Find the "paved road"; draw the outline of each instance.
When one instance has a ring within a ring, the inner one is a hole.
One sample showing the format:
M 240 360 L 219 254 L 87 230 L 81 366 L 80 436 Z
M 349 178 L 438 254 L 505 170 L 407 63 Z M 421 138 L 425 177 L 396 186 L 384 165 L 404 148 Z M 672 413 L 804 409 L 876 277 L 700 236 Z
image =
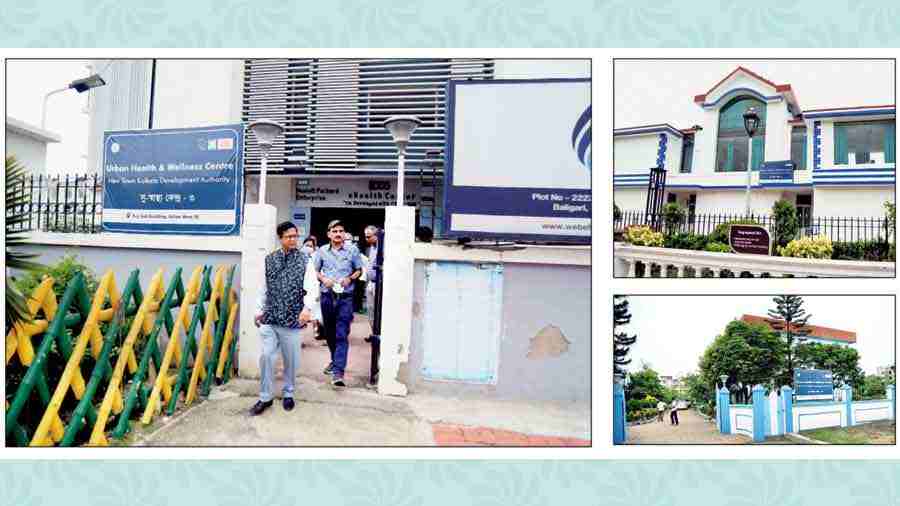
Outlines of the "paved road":
M 749 438 L 737 435 L 727 435 L 719 433 L 714 423 L 708 422 L 693 410 L 680 410 L 679 415 L 680 425 L 675 426 L 668 424 L 668 412 L 664 423 L 655 422 L 637 426 L 627 427 L 627 435 L 626 444 L 746 444 L 750 442 Z

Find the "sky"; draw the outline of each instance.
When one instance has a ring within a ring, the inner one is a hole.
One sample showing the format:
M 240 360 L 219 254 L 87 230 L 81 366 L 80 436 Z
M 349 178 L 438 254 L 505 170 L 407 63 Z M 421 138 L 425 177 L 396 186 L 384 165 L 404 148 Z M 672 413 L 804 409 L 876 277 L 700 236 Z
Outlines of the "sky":
M 638 126 L 659 123 L 669 123 L 678 128 L 686 128 L 701 122 L 702 109 L 692 101 L 694 96 L 705 93 L 739 65 L 777 84 L 790 84 L 801 108 L 805 110 L 819 108 L 895 104 L 895 70 L 893 60 L 619 60 L 614 64 L 615 128 Z
M 766 316 L 768 310 L 775 307 L 771 296 L 676 296 L 634 296 L 628 297 L 632 317 L 630 325 L 622 328 L 631 335 L 637 334 L 637 342 L 631 348 L 629 370 L 639 370 L 643 362 L 648 362 L 659 374 L 679 376 L 696 370 L 699 359 L 706 348 L 724 329 L 728 323 L 744 314 Z M 857 332 L 857 349 L 860 355 L 860 366 L 867 374 L 876 372 L 878 366 L 893 365 L 895 353 L 895 331 L 894 298 L 889 296 L 804 296 L 804 308 L 812 316 L 807 323 Z
M 50 91 L 67 86 L 71 81 L 88 76 L 89 72 L 86 67 L 87 60 L 8 60 L 6 71 L 6 114 L 37 127 L 41 126 L 41 113 L 44 96 Z M 86 164 L 88 141 L 89 118 L 85 111 L 88 93 L 78 93 L 73 90 L 68 90 L 50 97 L 47 108 L 47 130 L 62 137 L 62 142 L 48 145 L 47 165 L 49 174 L 65 174 L 83 170 Z

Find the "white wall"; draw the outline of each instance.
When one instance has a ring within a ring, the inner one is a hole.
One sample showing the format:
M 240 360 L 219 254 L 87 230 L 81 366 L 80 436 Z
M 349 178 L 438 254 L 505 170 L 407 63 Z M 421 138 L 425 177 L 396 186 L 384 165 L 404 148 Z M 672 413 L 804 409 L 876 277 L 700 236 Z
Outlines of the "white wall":
M 33 175 L 47 174 L 46 166 L 47 154 L 47 144 L 34 138 L 22 135 L 7 128 L 6 133 L 6 156 L 13 156 Z
M 884 201 L 894 201 L 894 186 L 860 188 L 846 187 L 831 187 L 817 186 L 813 194 L 813 207 L 815 216 L 838 217 L 844 216 L 867 217 L 884 217 Z
M 558 78 L 591 78 L 591 61 L 587 59 L 555 60 L 543 59 L 500 59 L 495 61 L 494 72 L 495 79 L 535 79 Z
M 702 115 L 703 121 L 699 124 L 704 129 L 695 133 L 694 146 L 694 155 L 692 165 L 692 174 L 699 175 L 715 175 L 716 151 L 716 144 L 718 125 L 718 110 L 712 109 L 703 111 Z
M 237 123 L 241 121 L 242 74 L 243 70 L 242 60 L 157 60 L 156 81 L 154 100 L 154 128 L 183 128 Z
M 766 113 L 765 152 L 764 161 L 777 161 L 790 160 L 790 149 L 791 125 L 788 123 L 792 116 L 788 111 L 786 101 L 779 101 L 767 104 Z
M 621 211 L 644 211 L 646 206 L 647 193 L 645 188 L 616 188 L 614 192 L 614 201 Z
M 648 174 L 651 168 L 656 166 L 659 143 L 659 132 L 638 135 L 618 137 L 614 139 L 614 174 Z
M 743 214 L 745 207 L 745 192 L 741 190 L 700 190 L 697 195 L 697 213 L 708 213 Z M 772 207 L 776 201 L 782 197 L 782 191 L 768 191 L 757 189 L 751 189 L 751 211 L 755 214 L 770 214 Z
M 891 419 L 891 414 L 892 404 L 890 400 L 874 401 L 853 402 L 852 407 L 854 424 L 869 422 L 880 420 Z
M 844 403 L 834 403 L 805 405 L 796 403 L 793 406 L 793 427 L 795 432 L 810 430 L 818 428 L 841 426 L 847 426 L 846 413 L 846 407 Z
M 735 405 L 731 405 L 729 409 L 729 414 L 732 433 L 742 434 L 752 437 L 753 435 L 753 412 L 752 407 L 736 407 Z

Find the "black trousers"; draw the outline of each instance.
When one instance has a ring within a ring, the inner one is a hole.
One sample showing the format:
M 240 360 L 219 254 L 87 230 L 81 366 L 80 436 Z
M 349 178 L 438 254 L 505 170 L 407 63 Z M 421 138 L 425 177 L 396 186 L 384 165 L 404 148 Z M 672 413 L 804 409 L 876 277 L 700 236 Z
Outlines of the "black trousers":
M 680 425 L 679 424 L 677 409 L 672 409 L 670 416 L 670 420 L 672 424 L 676 425 Z

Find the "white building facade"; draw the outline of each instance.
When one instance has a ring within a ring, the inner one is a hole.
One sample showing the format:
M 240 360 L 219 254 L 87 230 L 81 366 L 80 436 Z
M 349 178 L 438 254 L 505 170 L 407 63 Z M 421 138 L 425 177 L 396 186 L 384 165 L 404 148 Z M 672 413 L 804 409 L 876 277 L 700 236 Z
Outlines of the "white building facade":
M 650 168 L 661 167 L 666 170 L 666 202 L 679 202 L 692 214 L 744 214 L 747 170 L 751 170 L 751 213 L 768 216 L 774 203 L 783 199 L 795 204 L 801 217 L 880 217 L 884 215 L 884 202 L 894 201 L 896 164 L 895 104 L 870 105 L 836 104 L 834 108 L 803 110 L 790 84 L 777 84 L 743 67 L 738 67 L 705 93 L 694 97 L 694 103 L 703 110 L 702 121 L 695 125 L 678 125 L 677 118 L 659 118 L 671 122 L 614 129 L 614 200 L 621 211 L 645 211 Z M 744 128 L 743 113 L 750 107 L 756 108 L 761 120 L 759 129 L 751 140 Z
M 101 165 L 103 132 L 111 130 L 181 128 L 243 123 L 265 118 L 277 121 L 287 129 L 273 148 L 268 161 L 267 202 L 277 207 L 279 221 L 294 220 L 303 235 L 313 233 L 322 241 L 328 220 L 341 217 L 353 235 L 361 236 L 364 226 L 384 224 L 384 207 L 396 201 L 397 150 L 382 121 L 394 114 L 414 114 L 424 122 L 413 136 L 408 150 L 405 185 L 406 203 L 417 208 L 418 225 L 433 228 L 436 236 L 441 233 L 442 205 L 443 153 L 446 137 L 446 85 L 451 80 L 590 78 L 590 60 L 505 60 L 469 59 L 261 59 L 235 60 L 125 60 L 92 62 L 94 72 L 102 70 L 108 85 L 91 91 L 88 171 L 97 171 Z M 245 146 L 245 202 L 256 202 L 260 159 L 254 136 L 247 131 Z
M 62 139 L 56 134 L 12 117 L 6 116 L 5 124 L 6 128 L 6 155 L 16 157 L 17 161 L 32 175 L 36 176 L 41 175 L 47 176 L 47 148 L 49 143 L 59 143 Z

